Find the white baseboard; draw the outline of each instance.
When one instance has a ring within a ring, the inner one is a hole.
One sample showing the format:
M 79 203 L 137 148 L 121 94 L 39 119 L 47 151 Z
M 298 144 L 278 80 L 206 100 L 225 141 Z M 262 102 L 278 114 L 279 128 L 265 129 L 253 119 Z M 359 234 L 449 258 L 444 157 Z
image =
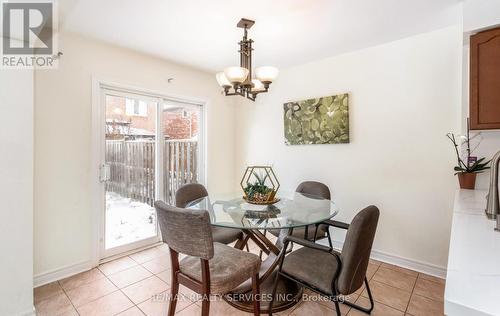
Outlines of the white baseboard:
M 402 257 L 384 252 L 376 249 L 372 249 L 371 256 L 372 259 L 409 269 L 419 272 L 438 277 L 444 279 L 446 278 L 446 268 L 432 264 L 419 261 Z M 333 248 L 337 250 L 341 250 L 344 242 L 332 240 Z M 328 241 L 325 239 L 317 242 L 323 244 L 328 245 Z
M 95 265 L 90 261 L 85 261 L 83 262 L 66 266 L 36 275 L 34 277 L 34 286 L 35 288 L 70 276 L 92 269 Z
M 97 266 L 101 263 L 107 262 L 118 258 L 150 248 L 155 247 L 162 244 L 162 242 L 152 244 L 125 252 L 105 259 L 100 261 L 94 261 L 90 260 L 66 266 L 48 271 L 34 276 L 34 288 L 56 281 L 69 277 L 82 272 L 87 271 Z
M 410 269 L 419 272 L 445 279 L 446 275 L 446 268 L 428 263 L 402 257 L 384 252 L 373 248 L 370 256 L 372 259 Z M 83 262 L 66 266 L 43 273 L 34 276 L 34 287 L 40 286 L 92 269 L 95 265 L 90 261 L 85 261 Z M 344 242 L 332 240 L 334 249 L 341 250 Z M 317 242 L 319 243 L 327 245 L 328 241 L 324 239 Z M 25 315 L 31 315 L 29 312 Z

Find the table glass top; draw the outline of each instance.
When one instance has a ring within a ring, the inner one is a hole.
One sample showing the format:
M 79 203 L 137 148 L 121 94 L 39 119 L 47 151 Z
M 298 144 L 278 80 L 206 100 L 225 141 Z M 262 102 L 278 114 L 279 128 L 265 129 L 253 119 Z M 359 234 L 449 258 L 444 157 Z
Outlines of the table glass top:
M 312 195 L 295 192 L 289 198 L 281 197 L 277 203 L 270 205 L 256 205 L 248 203 L 241 197 L 233 199 L 223 200 L 218 200 L 212 203 L 209 197 L 205 197 L 192 202 L 186 207 L 192 209 L 204 209 L 209 211 L 212 225 L 222 227 L 246 229 L 277 229 L 299 227 L 317 223 L 333 217 L 338 214 L 338 209 L 336 205 L 333 201 Z

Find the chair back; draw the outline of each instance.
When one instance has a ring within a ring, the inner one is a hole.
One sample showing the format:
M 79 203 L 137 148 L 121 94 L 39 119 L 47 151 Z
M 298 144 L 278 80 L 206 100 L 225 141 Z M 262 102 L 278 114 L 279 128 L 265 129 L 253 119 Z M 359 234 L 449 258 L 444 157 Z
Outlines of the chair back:
M 306 181 L 301 183 L 300 183 L 296 189 L 296 192 L 313 195 L 321 197 L 325 199 L 330 200 L 331 198 L 329 187 L 324 184 L 320 182 L 312 181 Z
M 380 210 L 375 206 L 371 205 L 360 211 L 354 218 L 348 228 L 341 255 L 342 266 L 337 283 L 337 288 L 340 293 L 345 295 L 352 294 L 362 286 L 365 278 L 372 246 L 377 226 Z
M 169 247 L 177 252 L 191 256 L 197 257 L 208 260 L 214 256 L 214 250 L 212 233 L 209 214 L 206 210 L 194 210 L 180 208 L 168 205 L 161 201 L 156 201 L 155 204 L 159 224 L 163 240 Z
M 184 208 L 191 202 L 200 198 L 208 196 L 208 193 L 206 189 L 202 184 L 194 183 L 189 183 L 191 184 L 186 184 L 181 187 L 176 191 L 175 198 L 175 202 L 176 206 L 180 208 Z

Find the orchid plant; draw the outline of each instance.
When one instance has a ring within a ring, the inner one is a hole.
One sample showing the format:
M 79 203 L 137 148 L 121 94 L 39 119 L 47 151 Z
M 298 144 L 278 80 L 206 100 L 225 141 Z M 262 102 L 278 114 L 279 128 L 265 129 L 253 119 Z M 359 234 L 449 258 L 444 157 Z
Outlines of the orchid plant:
M 490 162 L 490 160 L 485 161 L 486 158 L 484 157 L 477 159 L 477 157 L 472 155 L 479 146 L 481 142 L 482 138 L 481 133 L 476 133 L 471 137 L 469 129 L 469 121 L 467 118 L 467 128 L 466 135 L 456 135 L 452 133 L 445 134 L 452 143 L 454 147 L 457 158 L 457 166 L 454 167 L 455 175 L 461 173 L 480 173 L 490 168 L 488 165 Z M 471 143 L 474 144 L 471 149 Z

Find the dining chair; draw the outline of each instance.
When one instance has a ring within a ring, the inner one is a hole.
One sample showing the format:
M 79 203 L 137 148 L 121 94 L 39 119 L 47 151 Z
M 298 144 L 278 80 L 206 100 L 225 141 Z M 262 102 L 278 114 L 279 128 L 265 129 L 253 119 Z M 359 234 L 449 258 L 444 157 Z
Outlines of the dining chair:
M 356 215 L 350 224 L 334 221 L 325 221 L 324 224 L 347 230 L 345 241 L 340 253 L 326 246 L 293 236 L 284 237 L 284 245 L 280 254 L 279 266 L 273 289 L 269 310 L 271 311 L 279 278 L 284 277 L 327 297 L 334 302 L 337 316 L 341 316 L 339 305 L 339 301 L 345 296 L 352 294 L 365 284 L 371 307 L 365 308 L 344 299 L 343 303 L 357 310 L 370 314 L 374 306 L 373 299 L 366 275 L 371 250 L 379 217 L 379 209 L 373 205 L 365 208 Z M 290 242 L 304 246 L 285 256 L 287 247 Z
M 181 284 L 202 295 L 202 316 L 209 315 L 210 303 L 210 295 L 216 294 L 223 295 L 229 292 L 248 279 L 252 279 L 252 294 L 254 315 L 259 315 L 260 311 L 259 290 L 259 278 L 260 260 L 258 256 L 214 241 L 208 211 L 187 209 L 171 206 L 157 200 L 155 207 L 157 211 L 159 224 L 162 236 L 170 251 L 172 277 L 170 302 L 168 316 L 174 315 L 178 298 L 179 285 Z M 179 261 L 179 254 L 187 255 Z
M 195 183 L 186 184 L 179 188 L 176 192 L 175 197 L 175 201 L 176 207 L 183 208 L 187 206 L 192 202 L 201 198 L 209 196 L 205 187 L 201 184 Z M 219 242 L 225 244 L 229 244 L 237 240 L 243 243 L 244 236 L 242 230 L 212 226 L 212 234 L 214 242 Z
M 328 225 L 320 224 L 322 225 L 309 225 L 304 227 L 296 228 L 292 231 L 292 236 L 303 238 L 314 241 L 322 239 L 327 237 L 331 248 L 332 244 L 329 232 Z M 312 181 L 305 181 L 300 183 L 296 189 L 295 192 L 306 194 L 314 198 L 314 196 L 329 200 L 331 199 L 331 195 L 328 186 L 320 182 Z M 274 229 L 269 229 L 270 233 L 278 238 L 280 230 Z

